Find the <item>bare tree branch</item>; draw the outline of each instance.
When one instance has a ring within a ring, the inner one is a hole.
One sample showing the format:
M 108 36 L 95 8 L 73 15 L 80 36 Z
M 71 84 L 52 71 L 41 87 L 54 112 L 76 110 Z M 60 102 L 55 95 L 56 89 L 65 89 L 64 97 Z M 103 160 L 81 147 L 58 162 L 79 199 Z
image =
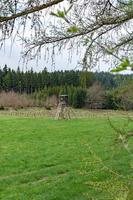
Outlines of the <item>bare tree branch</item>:
M 10 16 L 0 16 L 0 23 L 5 22 L 7 22 L 14 19 L 25 16 L 29 14 L 35 13 L 35 12 L 43 10 L 52 6 L 60 3 L 64 1 L 65 0 L 52 0 L 54 1 L 50 1 L 44 4 L 38 6 L 32 7 L 21 12 L 14 14 Z
M 50 0 L 52 1 L 44 0 L 31 0 L 33 1 L 25 0 L 23 4 L 20 0 L 14 2 L 10 0 L 3 0 L 0 4 L 0 40 L 1 42 L 11 36 L 15 30 L 17 24 L 21 28 L 15 32 L 23 42 L 24 47 L 24 55 L 34 58 L 39 53 L 41 53 L 41 49 L 49 45 L 54 48 L 56 47 L 60 50 L 66 47 L 70 49 L 74 47 L 82 47 L 87 49 L 83 60 L 86 67 L 102 60 L 113 60 L 117 63 L 120 63 L 125 57 L 129 57 L 131 64 L 133 61 L 132 51 L 133 37 L 132 29 L 133 23 L 133 2 L 129 0 L 124 3 L 126 1 L 100 0 L 65 0 Z M 52 8 L 52 12 L 48 12 L 47 8 Z M 29 34 L 22 34 L 22 26 L 23 28 L 23 33 L 28 32 Z M 62 5 L 54 7 L 51 6 L 59 4 Z M 46 12 L 37 12 L 44 10 Z M 64 4 L 59 3 L 63 2 Z

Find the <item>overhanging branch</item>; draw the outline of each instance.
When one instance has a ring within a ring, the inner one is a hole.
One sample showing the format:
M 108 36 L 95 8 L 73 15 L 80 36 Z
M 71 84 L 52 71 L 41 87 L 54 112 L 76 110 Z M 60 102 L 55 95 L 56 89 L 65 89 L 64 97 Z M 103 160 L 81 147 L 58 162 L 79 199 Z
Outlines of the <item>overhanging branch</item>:
M 21 12 L 14 14 L 10 16 L 0 16 L 0 23 L 4 22 L 8 22 L 9 21 L 20 17 L 25 16 L 29 14 L 36 13 L 34 12 L 40 11 L 44 9 L 48 8 L 52 6 L 60 3 L 64 1 L 65 0 L 54 0 L 52 1 L 51 1 L 47 3 L 37 6 L 33 7 L 29 9 L 27 9 Z

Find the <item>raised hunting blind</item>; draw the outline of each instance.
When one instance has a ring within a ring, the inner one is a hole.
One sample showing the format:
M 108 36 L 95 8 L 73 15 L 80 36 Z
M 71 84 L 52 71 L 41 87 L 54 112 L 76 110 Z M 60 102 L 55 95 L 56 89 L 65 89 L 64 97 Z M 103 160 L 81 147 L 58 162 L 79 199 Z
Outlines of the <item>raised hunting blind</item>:
M 63 95 L 59 95 L 59 102 L 57 107 L 57 111 L 56 114 L 55 119 L 70 119 L 70 111 L 68 103 L 68 95 L 64 94 Z

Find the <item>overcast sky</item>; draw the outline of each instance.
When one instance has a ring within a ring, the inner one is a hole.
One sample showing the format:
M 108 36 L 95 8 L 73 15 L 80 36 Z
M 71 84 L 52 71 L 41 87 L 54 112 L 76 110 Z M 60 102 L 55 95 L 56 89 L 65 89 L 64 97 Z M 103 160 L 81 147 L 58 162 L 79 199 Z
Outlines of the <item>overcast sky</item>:
M 69 51 L 66 49 L 63 50 L 61 54 L 56 53 L 58 54 L 55 57 L 55 65 L 52 64 L 52 60 L 50 56 L 49 55 L 49 59 L 47 61 L 44 57 L 44 53 L 42 50 L 42 57 L 38 62 L 38 64 L 36 60 L 29 61 L 27 64 L 23 63 L 23 61 L 21 57 L 21 47 L 19 43 L 17 42 L 14 43 L 13 46 L 11 45 L 10 41 L 6 42 L 5 47 L 0 50 L 0 66 L 3 68 L 6 63 L 8 67 L 13 69 L 17 69 L 18 67 L 19 66 L 21 70 L 25 70 L 33 68 L 33 70 L 38 71 L 40 71 L 44 69 L 44 67 L 47 67 L 48 71 L 61 70 L 68 70 L 73 69 L 73 70 L 77 69 L 81 70 L 82 69 L 80 65 L 79 64 L 79 60 L 81 60 L 81 55 L 82 51 L 80 51 L 77 55 L 77 52 L 75 51 L 70 55 L 69 56 Z M 93 70 L 108 71 L 109 67 L 110 66 L 105 65 L 101 65 L 100 69 L 98 68 L 96 68 Z
M 67 50 L 61 51 L 63 52 L 59 55 L 55 56 L 55 65 L 52 64 L 52 60 L 50 56 L 49 55 L 49 59 L 46 60 L 44 57 L 44 54 L 42 50 L 42 57 L 38 62 L 38 64 L 36 60 L 29 61 L 27 64 L 23 63 L 20 52 L 21 52 L 21 47 L 15 43 L 12 48 L 10 42 L 6 43 L 4 48 L 1 50 L 0 51 L 0 66 L 3 67 L 6 63 L 8 67 L 15 69 L 19 66 L 21 70 L 31 69 L 31 66 L 35 71 L 39 71 L 42 70 L 46 66 L 49 71 L 58 70 L 66 70 L 73 69 L 77 68 L 78 64 L 79 55 L 76 55 L 76 53 L 73 53 L 72 58 L 70 63 L 69 59 L 69 55 Z M 78 68 L 79 70 L 79 67 Z
M 10 41 L 6 42 L 5 47 L 0 50 L 0 67 L 2 67 L 3 68 L 6 63 L 8 67 L 13 69 L 17 69 L 18 67 L 19 66 L 22 71 L 30 70 L 32 67 L 34 71 L 40 71 L 47 67 L 48 71 L 61 70 L 68 70 L 72 69 L 74 70 L 78 69 L 80 70 L 82 69 L 78 62 L 81 58 L 81 56 L 82 50 L 77 56 L 76 50 L 74 53 L 74 50 L 71 57 L 71 61 L 69 61 L 69 58 L 70 56 L 67 49 L 64 49 L 60 55 L 56 55 L 55 58 L 55 65 L 53 65 L 50 57 L 50 55 L 48 60 L 45 60 L 43 50 L 42 53 L 42 57 L 38 62 L 38 64 L 36 60 L 29 61 L 27 64 L 23 63 L 20 52 L 21 52 L 21 47 L 19 43 L 19 42 L 16 41 L 11 48 L 11 44 Z M 111 67 L 109 64 L 101 63 L 100 67 L 96 67 L 92 70 L 95 71 L 110 71 L 110 67 Z M 123 73 L 131 73 L 131 71 L 129 70 L 125 72 Z

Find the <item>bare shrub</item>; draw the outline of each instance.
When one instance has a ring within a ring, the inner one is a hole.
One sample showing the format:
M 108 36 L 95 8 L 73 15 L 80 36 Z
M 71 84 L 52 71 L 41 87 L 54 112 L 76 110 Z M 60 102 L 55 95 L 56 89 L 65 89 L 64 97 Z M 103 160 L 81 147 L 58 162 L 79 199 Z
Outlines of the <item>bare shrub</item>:
M 20 94 L 13 92 L 4 92 L 4 91 L 0 93 L 0 107 L 11 107 L 17 109 L 15 108 L 19 108 L 30 107 L 34 105 L 34 104 L 33 100 L 29 99 L 27 95 L 25 94 Z
M 86 104 L 87 107 L 89 108 L 96 109 L 100 108 L 100 109 L 104 107 L 105 101 L 105 91 L 103 87 L 102 87 L 100 83 L 94 83 L 89 89 L 87 93 Z
M 58 99 L 56 95 L 51 95 L 53 96 L 48 96 L 46 99 L 45 103 L 45 107 L 48 109 L 52 107 L 57 107 L 58 103 Z

